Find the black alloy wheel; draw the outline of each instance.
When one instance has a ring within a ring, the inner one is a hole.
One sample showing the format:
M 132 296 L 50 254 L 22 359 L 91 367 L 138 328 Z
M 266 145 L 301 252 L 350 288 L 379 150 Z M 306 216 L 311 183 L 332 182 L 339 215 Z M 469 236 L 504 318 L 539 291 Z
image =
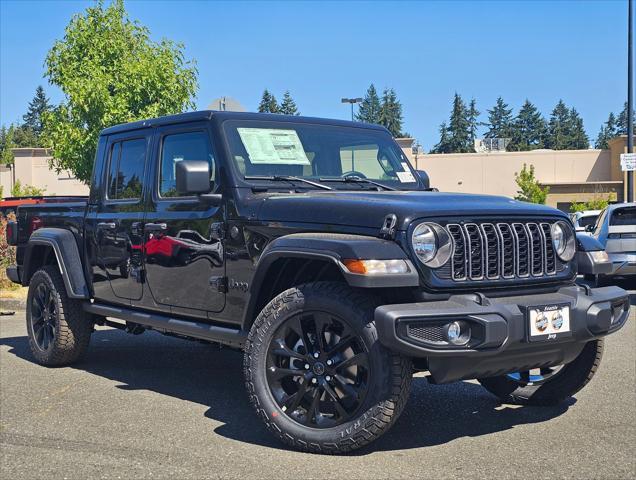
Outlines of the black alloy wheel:
M 50 346 L 54 343 L 57 335 L 58 315 L 57 305 L 53 294 L 49 286 L 45 283 L 39 283 L 36 288 L 32 297 L 31 304 L 31 311 L 30 320 L 33 333 L 33 339 L 36 347 L 43 351 L 48 350 Z
M 366 346 L 343 319 L 329 313 L 318 311 L 307 311 L 290 317 L 277 330 L 270 343 L 267 356 L 267 379 L 270 390 L 277 404 L 286 415 L 300 424 L 314 428 L 328 428 L 344 423 L 356 415 L 367 394 L 370 382 L 369 358 Z

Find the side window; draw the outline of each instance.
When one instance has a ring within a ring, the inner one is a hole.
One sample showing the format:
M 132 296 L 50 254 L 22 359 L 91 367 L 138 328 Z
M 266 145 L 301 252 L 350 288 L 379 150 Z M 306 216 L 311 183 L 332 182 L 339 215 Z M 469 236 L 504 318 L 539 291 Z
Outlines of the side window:
M 108 189 L 108 199 L 114 200 L 129 199 L 137 199 L 141 198 L 146 152 L 146 140 L 142 138 L 117 142 L 112 145 L 109 166 Z
M 213 154 L 207 133 L 203 131 L 197 131 L 167 135 L 162 139 L 161 158 L 159 181 L 159 192 L 161 197 L 174 197 L 178 196 L 176 188 L 176 164 L 181 161 L 186 160 L 204 160 L 209 162 L 211 175 L 211 185 L 215 180 L 215 167 Z

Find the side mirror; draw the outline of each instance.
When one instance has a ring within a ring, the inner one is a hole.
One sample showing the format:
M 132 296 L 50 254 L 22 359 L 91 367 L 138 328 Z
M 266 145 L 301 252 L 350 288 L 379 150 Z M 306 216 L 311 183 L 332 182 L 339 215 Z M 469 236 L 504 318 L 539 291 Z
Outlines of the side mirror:
M 590 224 L 588 225 L 586 225 L 584 229 L 585 232 L 590 232 L 590 233 L 594 231 L 594 225 Z
M 176 188 L 179 195 L 193 195 L 210 193 L 210 176 L 209 163 L 206 161 L 192 160 L 184 160 L 176 163 Z
M 426 189 L 430 189 L 430 180 L 428 174 L 423 170 L 416 170 L 417 173 L 424 186 Z

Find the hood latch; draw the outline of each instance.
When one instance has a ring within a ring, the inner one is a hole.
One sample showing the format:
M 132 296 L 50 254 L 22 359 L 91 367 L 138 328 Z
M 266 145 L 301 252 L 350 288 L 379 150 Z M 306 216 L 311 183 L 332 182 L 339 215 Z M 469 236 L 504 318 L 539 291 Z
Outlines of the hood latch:
M 379 237 L 390 240 L 394 240 L 396 236 L 397 216 L 394 214 L 387 214 L 384 219 L 382 226 L 379 233 Z

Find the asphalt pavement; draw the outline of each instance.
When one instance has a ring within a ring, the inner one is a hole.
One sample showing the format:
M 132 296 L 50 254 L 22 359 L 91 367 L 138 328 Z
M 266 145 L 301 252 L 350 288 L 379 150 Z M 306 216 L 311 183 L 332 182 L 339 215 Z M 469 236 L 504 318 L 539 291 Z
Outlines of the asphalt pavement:
M 607 478 L 624 479 L 635 478 L 636 410 L 636 306 L 627 325 L 619 333 L 608 337 L 602 364 L 591 384 L 565 404 L 557 407 L 521 407 L 502 404 L 473 381 L 435 387 L 417 375 L 406 410 L 391 431 L 369 447 L 344 457 L 324 456 L 291 452 L 269 434 L 251 409 L 243 385 L 240 353 L 149 332 L 136 336 L 101 327 L 92 337 L 89 353 L 81 363 L 67 368 L 45 368 L 34 363 L 28 348 L 24 312 L 0 319 L 0 477 L 4 479 L 31 478 L 343 478 L 347 479 L 404 478 Z M 632 304 L 636 304 L 636 292 L 632 291 Z

